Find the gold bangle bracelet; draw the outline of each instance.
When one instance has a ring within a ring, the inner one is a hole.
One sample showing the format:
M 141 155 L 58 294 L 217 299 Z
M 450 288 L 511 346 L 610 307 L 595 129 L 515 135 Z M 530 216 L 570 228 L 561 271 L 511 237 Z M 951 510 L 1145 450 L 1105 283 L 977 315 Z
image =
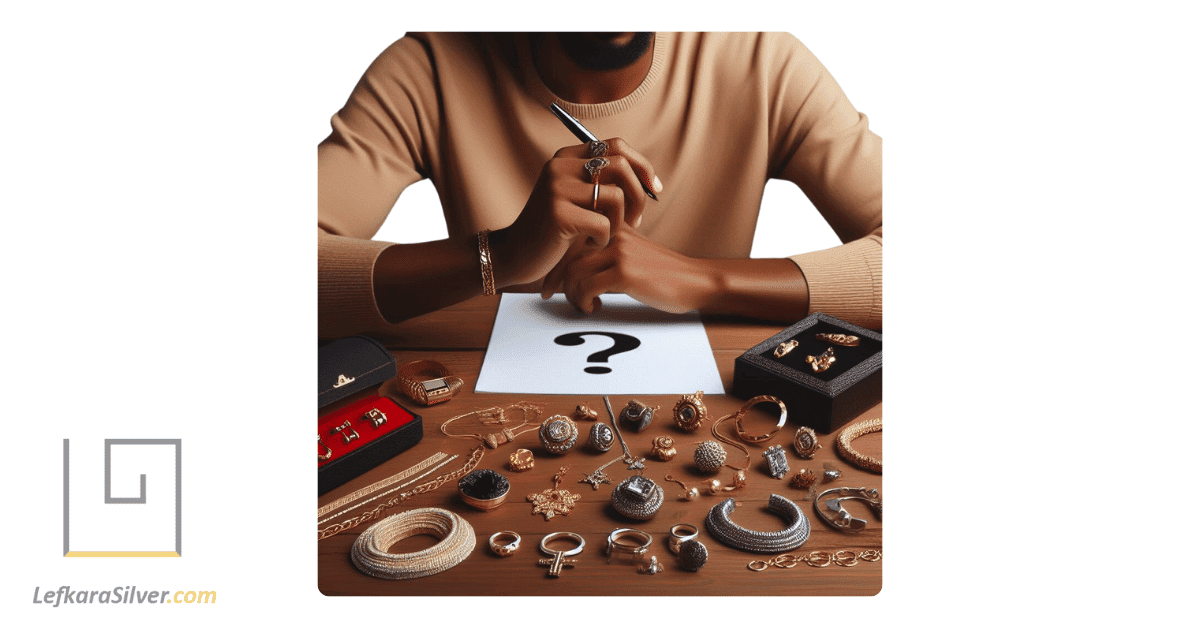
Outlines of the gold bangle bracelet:
M 427 406 L 448 401 L 456 395 L 463 383 L 462 379 L 451 374 L 448 368 L 438 362 L 430 360 L 418 360 L 398 367 L 397 372 L 402 391 L 415 402 Z
M 489 235 L 490 231 L 485 229 L 477 233 L 477 238 L 482 279 L 484 290 L 484 295 L 495 295 L 496 293 L 489 243 Z
M 882 431 L 882 418 L 878 418 L 859 422 L 846 427 L 837 438 L 836 444 L 838 452 L 849 462 L 858 468 L 882 474 L 882 460 L 864 455 L 851 448 L 851 441 L 865 434 Z

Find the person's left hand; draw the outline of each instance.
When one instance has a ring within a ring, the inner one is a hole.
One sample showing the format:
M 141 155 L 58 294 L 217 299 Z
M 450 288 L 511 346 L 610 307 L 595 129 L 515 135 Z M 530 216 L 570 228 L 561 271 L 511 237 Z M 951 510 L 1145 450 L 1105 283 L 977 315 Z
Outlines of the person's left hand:
M 718 278 L 706 260 L 690 258 L 650 240 L 622 222 L 605 248 L 574 246 L 545 277 L 542 289 L 542 298 L 548 298 L 555 292 L 562 291 L 570 303 L 579 310 L 590 314 L 601 306 L 599 296 L 606 292 L 626 293 L 642 303 L 663 311 L 680 313 L 703 307 L 709 294 L 714 291 Z

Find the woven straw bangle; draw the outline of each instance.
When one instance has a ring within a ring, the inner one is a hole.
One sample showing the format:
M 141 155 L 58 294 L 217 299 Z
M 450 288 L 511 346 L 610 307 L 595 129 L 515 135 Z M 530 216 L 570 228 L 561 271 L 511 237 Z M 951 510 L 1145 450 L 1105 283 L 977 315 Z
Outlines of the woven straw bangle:
M 421 508 L 391 516 L 371 526 L 358 537 L 352 545 L 351 558 L 355 566 L 366 574 L 378 578 L 398 580 L 425 577 L 445 571 L 465 560 L 475 547 L 476 539 L 472 526 L 460 516 L 444 509 L 434 508 Z M 443 540 L 428 549 L 408 554 L 390 554 L 386 550 L 397 542 L 419 534 L 431 534 Z
M 864 455 L 854 450 L 850 444 L 854 439 L 869 433 L 882 431 L 882 418 L 863 421 L 847 426 L 837 437 L 836 444 L 838 452 L 852 464 L 858 468 L 882 474 L 882 461 L 872 457 Z

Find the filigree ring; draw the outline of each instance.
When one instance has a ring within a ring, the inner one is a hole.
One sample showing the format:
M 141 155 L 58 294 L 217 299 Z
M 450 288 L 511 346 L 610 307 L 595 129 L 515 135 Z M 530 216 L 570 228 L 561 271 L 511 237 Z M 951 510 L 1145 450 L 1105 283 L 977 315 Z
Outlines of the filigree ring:
M 585 162 L 584 167 L 593 183 L 598 183 L 599 177 L 602 170 L 609 165 L 609 161 L 602 157 L 596 157 Z

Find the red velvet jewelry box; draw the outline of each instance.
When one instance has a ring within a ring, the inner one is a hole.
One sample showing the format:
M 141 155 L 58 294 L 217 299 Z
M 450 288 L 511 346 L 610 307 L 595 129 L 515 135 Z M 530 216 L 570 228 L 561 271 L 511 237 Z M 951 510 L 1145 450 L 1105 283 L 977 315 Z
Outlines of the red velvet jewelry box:
M 791 424 L 808 426 L 819 432 L 830 434 L 882 400 L 882 334 L 821 313 L 814 313 L 794 325 L 756 345 L 735 360 L 732 395 L 746 399 L 758 395 L 774 395 L 786 404 Z M 836 359 L 827 370 L 817 374 L 806 360 L 807 356 L 817 356 L 832 346 Z M 859 346 L 841 346 L 817 339 L 819 333 L 855 335 L 859 338 Z M 794 340 L 798 345 L 780 358 L 773 355 L 781 344 Z
M 410 412 L 388 397 L 372 395 L 318 418 L 318 495 L 323 494 L 343 484 L 417 444 L 423 436 L 421 417 Z
M 420 416 L 405 409 L 390 398 L 376 394 L 381 384 L 398 375 L 395 359 L 391 352 L 378 341 L 368 336 L 353 336 L 320 344 L 318 348 L 318 408 L 336 408 L 318 418 L 318 494 L 324 494 L 417 444 L 424 435 Z M 372 410 L 383 414 L 371 417 Z

